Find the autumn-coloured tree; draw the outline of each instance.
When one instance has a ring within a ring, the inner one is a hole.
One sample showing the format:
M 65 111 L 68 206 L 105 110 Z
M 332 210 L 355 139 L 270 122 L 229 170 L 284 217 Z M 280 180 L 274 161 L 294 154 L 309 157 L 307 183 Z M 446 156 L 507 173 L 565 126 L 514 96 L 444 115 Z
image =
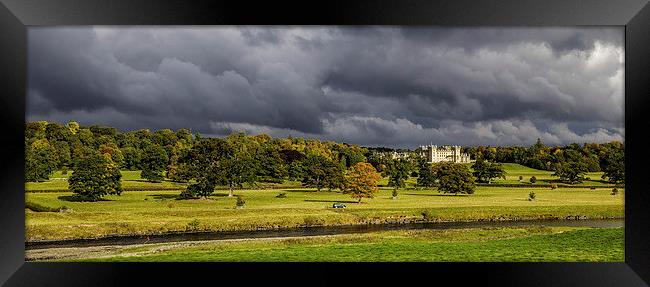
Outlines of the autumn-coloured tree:
M 377 182 L 379 181 L 380 177 L 375 168 L 371 164 L 363 162 L 359 162 L 349 168 L 346 177 L 346 193 L 350 193 L 352 198 L 358 198 L 360 203 L 363 197 L 373 198 L 375 193 L 378 192 Z

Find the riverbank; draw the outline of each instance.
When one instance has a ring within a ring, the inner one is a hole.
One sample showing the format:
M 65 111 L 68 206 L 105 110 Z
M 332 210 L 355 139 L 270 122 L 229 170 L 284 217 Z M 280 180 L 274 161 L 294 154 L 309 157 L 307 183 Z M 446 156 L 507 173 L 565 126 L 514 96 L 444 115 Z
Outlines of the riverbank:
M 428 229 L 435 230 L 473 228 L 493 228 L 537 226 L 556 227 L 616 228 L 624 226 L 624 219 L 595 219 L 576 218 L 572 219 L 538 220 L 533 219 L 489 221 L 437 222 L 428 222 L 424 221 L 407 223 L 399 223 L 355 225 L 339 225 L 302 227 L 279 229 L 267 229 L 250 231 L 210 232 L 175 232 L 164 234 L 142 235 L 124 235 L 96 238 L 26 242 L 26 250 L 31 250 L 51 248 L 66 248 L 100 246 L 129 245 L 145 243 L 150 244 L 158 243 L 191 241 L 214 240 L 245 239 L 301 237 L 325 235 L 331 235 L 364 233 L 393 230 L 413 230 Z

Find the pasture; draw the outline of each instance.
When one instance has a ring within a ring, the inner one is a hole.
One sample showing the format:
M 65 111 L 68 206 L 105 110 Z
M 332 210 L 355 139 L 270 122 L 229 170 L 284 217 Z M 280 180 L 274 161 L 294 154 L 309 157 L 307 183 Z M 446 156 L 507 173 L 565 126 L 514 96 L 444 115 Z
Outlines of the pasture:
M 411 178 L 406 188 L 400 189 L 397 199 L 392 199 L 392 188 L 385 186 L 387 178 L 380 180 L 380 193 L 359 203 L 339 190 L 318 192 L 314 189 L 301 187 L 299 182 L 286 181 L 280 184 L 263 184 L 234 191 L 246 201 L 243 209 L 235 208 L 236 197 L 227 197 L 227 191 L 218 188 L 211 197 L 199 199 L 177 199 L 186 184 L 167 181 L 156 183 L 141 180 L 139 171 L 123 171 L 122 184 L 126 191 L 119 196 L 110 195 L 97 202 L 77 202 L 67 188 L 67 175 L 56 172 L 48 182 L 26 183 L 26 241 L 40 241 L 191 232 L 251 230 L 334 225 L 459 221 L 492 221 L 538 219 L 623 218 L 625 190 L 620 187 L 618 195 L 612 195 L 610 186 L 600 180 L 600 174 L 589 174 L 592 179 L 581 184 L 600 187 L 562 187 L 551 189 L 538 185 L 555 181 L 550 172 L 536 170 L 513 164 L 504 164 L 508 177 L 493 182 L 521 185 L 517 187 L 477 186 L 473 195 L 440 194 L 436 189 L 413 188 L 417 178 Z M 27 258 L 66 258 L 71 261 L 376 261 L 623 261 L 623 228 L 595 229 L 583 227 L 528 227 L 482 228 L 442 230 L 406 230 L 289 238 L 162 243 L 105 248 L 101 247 L 56 249 L 27 251 Z M 347 204 L 346 209 L 332 209 L 333 202 Z M 527 181 L 534 175 L 538 180 L 537 186 Z M 527 200 L 531 191 L 536 192 L 535 200 Z
M 358 224 L 390 222 L 484 220 L 562 218 L 573 216 L 585 216 L 591 218 L 623 218 L 624 189 L 617 195 L 611 195 L 611 189 L 563 188 L 554 189 L 535 188 L 536 200 L 532 201 L 527 200 L 530 189 L 522 188 L 478 187 L 473 195 L 445 195 L 433 190 L 402 189 L 397 199 L 392 199 L 390 188 L 384 188 L 372 199 L 364 199 L 361 204 L 339 191 L 316 191 L 312 189 L 239 190 L 234 193 L 243 196 L 246 202 L 245 209 L 235 209 L 236 197 L 227 197 L 227 191 L 217 191 L 207 199 L 176 200 L 181 191 L 137 191 L 125 192 L 120 196 L 112 195 L 99 202 L 70 202 L 72 192 L 26 193 L 26 200 L 50 208 L 67 207 L 66 212 L 33 212 L 26 209 L 26 237 L 27 241 L 101 237 L 112 235 L 157 234 L 169 232 L 200 231 L 248 230 L 316 225 Z M 347 209 L 331 209 L 334 202 L 346 203 Z M 286 193 L 286 198 L 276 198 L 279 193 Z
M 74 253 L 75 258 L 60 261 L 147 262 L 219 262 L 387 262 L 492 262 L 496 261 L 505 262 L 624 262 L 624 253 L 623 228 L 599 229 L 567 227 L 537 227 L 533 226 L 513 228 L 487 228 L 444 230 L 417 230 L 385 231 L 361 234 L 334 235 L 294 238 L 280 238 L 170 243 L 120 247 L 108 249 L 96 248 L 86 248 Z

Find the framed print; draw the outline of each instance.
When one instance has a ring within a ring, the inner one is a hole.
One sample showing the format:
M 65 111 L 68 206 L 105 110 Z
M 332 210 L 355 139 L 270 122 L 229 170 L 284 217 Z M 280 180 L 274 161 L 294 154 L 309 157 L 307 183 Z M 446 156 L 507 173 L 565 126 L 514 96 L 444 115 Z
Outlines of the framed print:
M 648 153 L 644 140 L 650 12 L 646 1 L 405 1 L 264 2 L 86 1 L 3 1 L 0 10 L 2 45 L 2 116 L 5 122 L 2 174 L 0 280 L 9 286 L 56 285 L 191 284 L 195 281 L 236 284 L 398 284 L 447 280 L 463 285 L 486 284 L 513 286 L 646 286 L 650 280 L 647 205 L 650 197 L 643 190 Z

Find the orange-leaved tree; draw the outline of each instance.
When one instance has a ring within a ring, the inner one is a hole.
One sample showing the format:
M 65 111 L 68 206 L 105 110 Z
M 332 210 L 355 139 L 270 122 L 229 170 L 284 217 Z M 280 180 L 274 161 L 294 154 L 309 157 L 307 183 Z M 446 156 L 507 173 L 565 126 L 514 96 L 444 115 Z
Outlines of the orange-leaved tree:
M 371 164 L 363 162 L 359 162 L 349 168 L 346 175 L 346 188 L 345 193 L 350 193 L 352 198 L 358 198 L 360 203 L 363 197 L 373 198 L 375 193 L 378 192 L 377 182 L 380 180 L 380 175 Z

